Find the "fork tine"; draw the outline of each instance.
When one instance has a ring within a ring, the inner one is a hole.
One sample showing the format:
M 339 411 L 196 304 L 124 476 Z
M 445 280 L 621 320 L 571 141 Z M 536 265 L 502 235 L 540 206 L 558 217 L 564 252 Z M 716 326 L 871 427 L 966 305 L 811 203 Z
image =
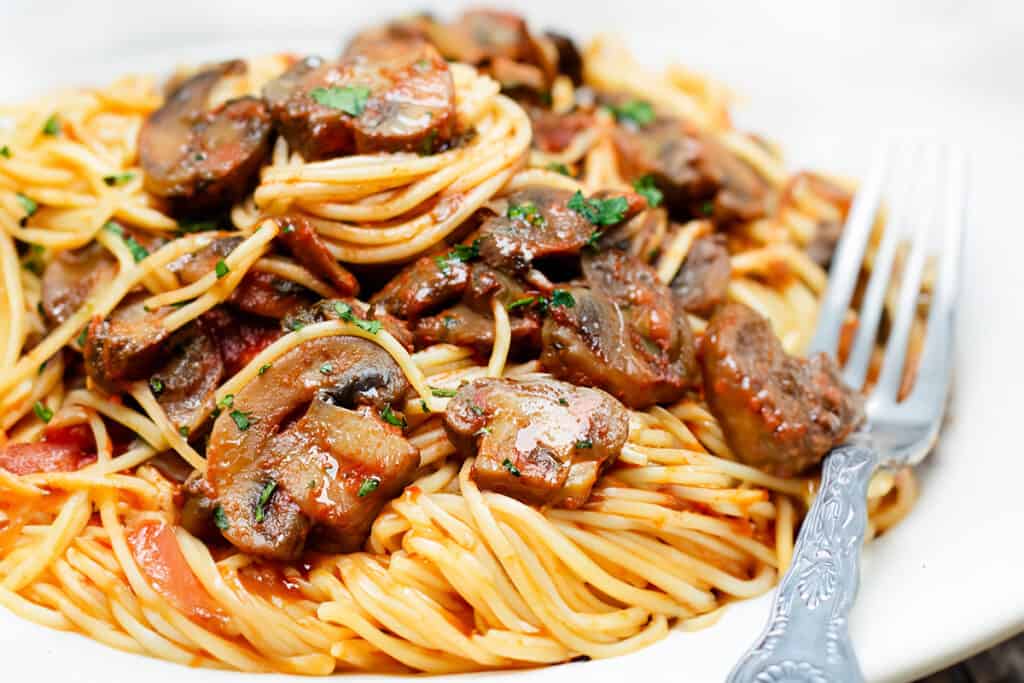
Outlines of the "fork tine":
M 877 153 L 868 176 L 856 194 L 835 254 L 827 288 L 820 305 L 815 333 L 809 346 L 809 353 L 823 352 L 836 355 L 841 331 L 861 266 L 864 252 L 874 224 L 888 168 L 889 145 L 884 143 Z
M 959 291 L 960 257 L 965 232 L 968 185 L 967 161 L 962 151 L 956 150 L 950 156 L 947 185 L 944 189 L 947 200 L 945 208 L 941 259 L 938 265 L 937 280 L 928 318 L 926 334 L 914 386 L 909 401 L 932 403 L 924 408 L 942 411 L 951 376 L 955 329 L 955 315 Z
M 859 314 L 857 332 L 843 372 L 843 378 L 849 386 L 859 388 L 863 386 L 877 336 L 878 325 L 884 308 L 886 291 L 892 278 L 892 270 L 900 234 L 909 222 L 915 207 L 920 205 L 917 199 L 922 190 L 921 176 L 913 173 L 913 169 L 918 168 L 922 150 L 920 145 L 913 145 L 909 150 L 893 149 L 904 153 L 896 155 L 900 160 L 899 168 L 893 168 L 891 175 L 896 181 L 891 190 L 892 208 L 882 240 L 873 262 L 870 277 Z
M 911 329 L 916 316 L 917 302 L 924 273 L 929 244 L 928 236 L 936 220 L 937 201 L 933 199 L 925 204 L 913 234 L 911 251 L 900 279 L 895 317 L 886 345 L 880 375 L 871 399 L 872 403 L 895 402 L 902 380 Z M 934 149 L 923 166 L 933 172 L 930 197 L 939 197 L 942 185 L 941 162 L 936 163 Z

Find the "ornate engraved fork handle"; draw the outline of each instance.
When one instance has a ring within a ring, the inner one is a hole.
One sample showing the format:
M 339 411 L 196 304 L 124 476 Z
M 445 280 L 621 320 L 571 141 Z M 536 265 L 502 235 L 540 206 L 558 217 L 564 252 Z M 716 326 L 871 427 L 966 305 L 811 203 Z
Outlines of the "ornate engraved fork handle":
M 864 680 L 848 634 L 848 615 L 858 590 L 860 553 L 867 524 L 866 496 L 868 483 L 878 463 L 878 453 L 864 441 L 848 444 L 833 450 L 825 462 L 820 490 L 801 529 L 790 568 L 780 583 L 772 608 L 771 617 L 764 633 L 737 665 L 728 678 L 729 683 L 857 683 Z

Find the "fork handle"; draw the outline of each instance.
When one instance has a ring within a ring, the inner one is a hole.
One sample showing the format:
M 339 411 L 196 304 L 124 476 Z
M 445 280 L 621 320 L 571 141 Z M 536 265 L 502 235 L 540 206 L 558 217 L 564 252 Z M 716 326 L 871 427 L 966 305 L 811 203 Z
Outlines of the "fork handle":
M 848 633 L 848 616 L 858 590 L 860 554 L 867 525 L 867 486 L 878 463 L 878 453 L 865 443 L 854 442 L 834 449 L 825 460 L 820 489 L 802 525 L 790 567 L 781 581 L 774 600 L 768 625 L 758 640 L 734 668 L 727 683 L 781 682 L 798 683 L 858 683 L 864 680 Z

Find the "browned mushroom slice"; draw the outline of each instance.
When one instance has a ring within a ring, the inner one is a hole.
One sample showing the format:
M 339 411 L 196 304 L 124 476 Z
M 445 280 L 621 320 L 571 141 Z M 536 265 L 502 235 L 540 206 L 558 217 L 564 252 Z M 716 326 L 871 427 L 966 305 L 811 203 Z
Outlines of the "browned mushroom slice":
M 445 259 L 446 250 L 422 257 L 406 267 L 371 298 L 371 302 L 381 307 L 392 315 L 405 320 L 415 319 L 444 307 L 461 296 L 469 281 L 469 265 L 458 259 Z
M 683 309 L 698 315 L 707 316 L 719 305 L 725 302 L 731 271 L 730 257 L 723 240 L 718 236 L 700 238 L 694 242 L 683 264 L 671 283 L 671 287 Z
M 793 476 L 819 463 L 829 450 L 842 442 L 863 419 L 863 397 L 842 383 L 836 363 L 823 353 L 804 360 L 787 355 L 766 319 L 742 304 L 732 303 L 719 309 L 711 320 L 705 334 L 702 360 L 706 398 L 735 456 L 744 462 L 779 476 Z
M 245 62 L 234 60 L 207 69 L 186 80 L 171 93 L 164 105 L 146 119 L 139 133 L 139 158 L 145 173 L 145 184 L 148 191 L 171 202 L 175 211 L 192 213 L 224 207 L 243 196 L 252 186 L 259 168 L 269 154 L 270 118 L 262 99 L 244 97 L 229 101 L 213 109 L 209 108 L 209 97 L 221 78 L 245 72 Z
M 635 409 L 677 400 L 689 389 L 697 385 L 700 378 L 693 337 L 685 316 L 668 289 L 649 265 L 620 251 L 609 250 L 585 258 L 583 267 L 587 286 L 574 286 L 553 297 L 543 329 L 541 364 L 552 374 L 575 384 L 600 387 Z
M 280 228 L 279 237 L 292 253 L 294 257 L 315 274 L 325 279 L 336 288 L 339 294 L 346 297 L 358 295 L 359 283 L 353 275 L 338 263 L 308 219 L 293 215 L 277 219 Z
M 717 221 L 754 220 L 767 212 L 768 189 L 765 182 L 749 166 L 707 135 L 699 132 L 679 118 L 660 117 L 643 126 L 629 120 L 616 126 L 613 137 L 626 176 L 634 179 L 649 175 L 664 194 L 666 204 L 676 218 L 687 219 L 696 216 L 712 217 Z
M 299 555 L 314 524 L 322 525 L 337 547 L 356 548 L 365 540 L 365 521 L 372 518 L 390 495 L 408 483 L 418 464 L 418 453 L 398 432 L 391 434 L 406 446 L 384 438 L 380 421 L 358 408 L 368 407 L 394 417 L 388 406 L 402 399 L 409 385 L 395 361 L 377 344 L 353 337 L 329 337 L 307 341 L 285 354 L 233 396 L 230 407 L 216 420 L 207 449 L 208 479 L 222 513 L 220 526 L 225 537 L 242 551 L 271 558 L 290 559 Z M 362 480 L 375 476 L 380 494 L 346 497 L 356 479 Z M 337 498 L 317 499 L 317 490 Z M 344 417 L 332 407 L 346 410 Z M 361 448 L 348 450 L 354 442 Z
M 573 84 L 578 86 L 583 83 L 583 58 L 574 42 L 570 37 L 556 32 L 546 31 L 543 35 L 554 45 L 557 55 L 557 69 L 558 73 L 566 75 L 572 80 Z
M 575 509 L 584 503 L 598 477 L 618 456 L 628 436 L 628 414 L 621 404 L 601 390 L 577 387 L 552 379 L 525 380 L 482 379 L 463 386 L 449 404 L 445 417 L 445 427 L 458 452 L 465 457 L 476 456 L 472 476 L 480 487 L 501 492 L 530 503 L 555 504 Z
M 536 260 L 577 256 L 586 245 L 595 243 L 603 231 L 630 218 L 647 207 L 643 198 L 633 193 L 602 194 L 589 198 L 560 189 L 538 186 L 516 191 L 504 198 L 505 213 L 486 220 L 480 227 L 479 255 L 484 262 L 499 270 L 509 273 L 525 273 Z
M 125 390 L 131 381 L 147 377 L 150 371 L 157 366 L 164 350 L 164 343 L 170 334 L 161 322 L 168 309 L 150 312 L 145 309 L 144 302 L 148 295 L 138 294 L 128 297 L 105 318 L 94 317 L 88 328 L 83 351 L 86 371 L 90 378 L 106 391 L 116 393 Z
M 447 64 L 432 46 L 419 40 L 380 40 L 361 43 L 359 51 L 349 53 L 339 62 L 325 62 L 317 58 L 309 58 L 298 63 L 263 89 L 277 127 L 292 147 L 309 160 L 330 158 L 355 153 L 410 151 L 430 153 L 440 148 L 452 138 L 456 127 L 454 85 Z
M 219 348 L 209 329 L 200 321 L 195 321 L 180 330 L 168 340 L 166 346 L 171 358 L 149 377 L 149 386 L 174 428 L 187 436 L 197 428 L 215 408 L 215 393 L 225 374 Z
M 446 343 L 475 348 L 480 353 L 488 353 L 494 345 L 495 322 L 490 314 L 477 311 L 464 304 L 459 304 L 436 315 L 423 318 L 418 321 L 413 330 L 416 348 L 422 348 L 439 343 Z M 517 352 L 539 348 L 540 343 L 540 325 L 537 319 L 532 317 L 510 317 L 512 342 Z
M 567 113 L 558 113 L 539 107 L 528 107 L 528 113 L 530 117 L 533 134 L 533 147 L 547 153 L 559 153 L 565 151 L 578 135 L 589 128 L 594 124 L 594 118 L 591 113 L 584 111 L 575 111 Z
M 91 242 L 90 244 L 75 250 L 61 252 L 47 267 L 43 275 L 42 290 L 42 308 L 51 322 L 58 324 L 62 323 L 80 309 L 97 285 L 112 280 L 117 272 L 117 262 L 104 246 L 97 242 Z
M 408 350 L 413 349 L 412 334 L 403 322 L 390 315 L 378 306 L 368 305 L 361 301 L 351 299 L 325 299 L 294 313 L 283 321 L 283 328 L 291 330 L 298 329 L 304 326 L 328 320 L 341 320 L 353 323 L 365 330 L 374 331 L 378 326 L 389 333 Z

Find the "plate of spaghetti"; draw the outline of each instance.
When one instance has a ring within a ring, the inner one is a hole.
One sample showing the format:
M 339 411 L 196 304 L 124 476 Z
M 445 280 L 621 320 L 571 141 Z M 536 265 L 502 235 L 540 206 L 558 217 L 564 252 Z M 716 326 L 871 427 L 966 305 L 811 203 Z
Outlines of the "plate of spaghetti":
M 528 21 L 509 9 L 477 9 L 353 22 L 321 53 L 279 50 L 167 62 L 160 74 L 131 75 L 4 104 L 0 112 L 0 601 L 16 632 L 27 622 L 74 634 L 71 647 L 124 650 L 164 677 L 203 676 L 203 669 L 316 676 L 501 671 L 523 678 L 583 665 L 600 677 L 604 662 L 669 662 L 673 645 L 726 627 L 740 634 L 712 671 L 725 672 L 761 624 L 759 606 L 789 564 L 800 521 L 814 497 L 820 460 L 864 420 L 861 388 L 845 387 L 831 358 L 804 355 L 856 180 L 824 169 L 793 171 L 776 145 L 733 124 L 731 89 L 684 66 L 644 67 L 620 38 L 599 34 L 585 41 Z M 914 471 L 879 472 L 869 490 L 869 538 L 884 543 L 912 510 L 920 487 Z

